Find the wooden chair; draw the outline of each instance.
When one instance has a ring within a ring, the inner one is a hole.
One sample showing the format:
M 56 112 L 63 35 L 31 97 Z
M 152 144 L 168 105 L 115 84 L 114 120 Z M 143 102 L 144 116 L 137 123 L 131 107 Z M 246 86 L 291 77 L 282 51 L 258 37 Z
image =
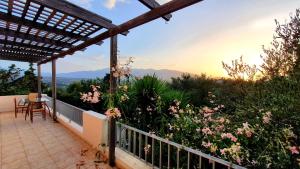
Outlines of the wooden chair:
M 33 102 L 37 99 L 35 98 L 38 98 L 38 93 L 30 93 L 29 92 L 28 97 L 29 102 Z
M 46 106 L 44 104 L 46 103 L 38 102 L 30 102 L 29 105 L 29 111 L 26 112 L 25 119 L 26 121 L 26 118 L 29 114 L 31 122 L 33 122 L 33 116 L 38 116 L 42 115 L 42 117 L 45 121 L 46 119 Z
M 20 109 L 23 114 L 24 109 L 25 110 L 27 111 L 28 105 L 25 104 L 25 102 L 22 106 L 19 101 L 17 104 L 17 100 L 18 99 L 14 98 L 15 112 L 15 118 L 17 118 L 17 114 L 19 111 Z

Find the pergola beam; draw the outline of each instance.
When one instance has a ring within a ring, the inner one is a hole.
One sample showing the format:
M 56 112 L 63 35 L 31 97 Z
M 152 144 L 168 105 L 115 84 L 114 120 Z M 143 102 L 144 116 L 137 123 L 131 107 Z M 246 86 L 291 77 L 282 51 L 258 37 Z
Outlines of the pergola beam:
M 54 9 L 55 9 L 63 13 L 65 13 L 75 17 L 80 18 L 93 24 L 101 26 L 108 29 L 115 27 L 114 23 L 113 25 L 112 22 L 112 21 L 106 18 L 91 12 L 83 8 L 69 2 L 65 0 L 31 0 L 31 1 L 41 5 L 44 6 Z
M 37 46 L 36 44 L 36 46 L 32 45 L 19 42 L 15 41 L 10 41 L 6 40 L 8 41 L 2 40 L 0 38 L 0 44 L 4 44 L 7 48 L 7 45 L 9 45 L 13 47 L 15 47 L 15 46 L 19 48 L 25 48 L 33 50 L 39 50 L 47 52 L 53 52 L 51 53 L 58 52 L 62 51 L 54 48 L 49 48 L 41 46 Z M 0 48 L 1 50 L 1 46 Z
M 155 8 L 159 7 L 161 5 L 155 0 L 138 0 L 147 7 L 152 10 Z M 168 14 L 161 17 L 167 21 L 171 21 L 170 20 L 172 16 L 171 14 Z
M 79 45 L 61 53 L 53 56 L 40 62 L 39 64 L 43 64 L 48 62 L 54 59 L 60 58 L 85 48 L 98 42 L 114 36 L 121 33 L 129 30 L 144 24 L 161 17 L 162 16 L 169 14 L 173 12 L 189 6 L 202 1 L 204 0 L 173 0 L 156 8 L 135 18 L 120 25 L 109 30 L 104 32 L 101 34 Z
M 31 0 L 31 1 L 41 5 L 44 6 L 55 9 L 63 13 L 65 13 L 69 15 L 74 17 L 79 18 L 86 21 L 91 23 L 102 27 L 108 29 L 110 29 L 117 26 L 113 24 L 112 21 L 104 17 L 87 10 L 81 7 L 71 3 L 65 0 Z M 126 36 L 129 32 L 127 31 L 123 32 L 121 34 Z
M 13 54 L 28 55 L 35 57 L 36 57 L 50 56 L 51 54 L 50 53 L 42 52 L 34 51 L 27 49 L 14 48 L 4 47 L 0 47 L 0 53 Z
M 54 45 L 58 47 L 69 48 L 75 47 L 74 46 L 68 43 L 63 42 L 52 39 L 49 39 L 45 37 L 35 36 L 33 35 L 20 32 L 18 32 L 8 29 L 0 28 L 0 36 L 1 34 L 3 35 L 13 37 L 16 39 L 17 38 L 21 38 L 19 39 L 34 41 L 40 43 L 49 44 L 50 46 Z
M 0 54 L 0 60 L 5 60 L 16 61 L 29 62 L 36 63 L 43 59 L 44 58 L 40 58 L 29 56 L 20 55 L 16 55 L 8 54 L 10 55 L 4 54 Z
M 47 25 L 42 24 L 38 22 L 35 22 L 17 17 L 12 15 L 10 15 L 0 12 L 0 19 L 6 21 L 10 23 L 15 23 L 19 25 L 23 25 L 28 27 L 30 28 L 28 29 L 33 28 L 45 31 L 56 34 L 57 35 L 61 35 L 67 37 L 83 40 L 84 41 L 89 39 L 88 37 L 80 36 L 82 35 L 72 33 L 55 28 Z

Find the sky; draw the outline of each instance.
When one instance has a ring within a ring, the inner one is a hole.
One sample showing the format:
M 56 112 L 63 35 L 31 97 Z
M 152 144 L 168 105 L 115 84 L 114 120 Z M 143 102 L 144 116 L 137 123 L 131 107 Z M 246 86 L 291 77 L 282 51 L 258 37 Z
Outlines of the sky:
M 205 73 L 211 76 L 217 77 L 226 76 L 226 73 L 222 67 L 222 61 L 229 63 L 243 55 L 245 61 L 251 64 L 255 64 L 259 65 L 261 62 L 260 55 L 262 52 L 262 45 L 268 46 L 272 40 L 275 27 L 275 19 L 278 19 L 282 24 L 288 19 L 290 14 L 300 7 L 300 0 L 204 0 L 204 1 L 176 12 L 172 14 L 171 22 L 167 22 L 161 18 L 134 29 L 133 28 L 127 36 L 118 35 L 119 57 L 122 59 L 130 57 L 134 58 L 133 68 L 169 69 L 198 74 Z M 74 3 L 112 20 L 114 24 L 118 25 L 146 12 L 150 10 L 136 0 L 68 0 Z M 73 56 L 68 56 L 57 61 L 57 73 L 63 73 L 77 71 L 102 69 L 109 67 L 109 40 L 105 40 L 103 45 L 99 46 L 95 45 L 91 46 L 84 52 L 76 52 Z M 28 63 L 4 61 L 0 60 L 0 67 L 5 68 L 13 63 L 24 70 L 28 67 Z M 51 63 L 42 65 L 42 72 L 51 72 Z M 169 0 L 157 0 L 162 4 Z

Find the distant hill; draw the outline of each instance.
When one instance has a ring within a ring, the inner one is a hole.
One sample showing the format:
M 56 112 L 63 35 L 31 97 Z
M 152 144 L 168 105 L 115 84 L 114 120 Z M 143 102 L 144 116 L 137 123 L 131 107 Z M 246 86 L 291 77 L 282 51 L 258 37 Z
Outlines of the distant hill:
M 109 74 L 109 68 L 104 69 L 92 71 L 80 71 L 65 73 L 58 73 L 57 76 L 57 82 L 58 86 L 65 86 L 75 81 L 78 81 L 84 79 L 91 79 L 98 78 L 96 77 L 103 78 L 108 72 Z M 174 70 L 164 69 L 158 69 L 160 70 L 154 69 L 132 69 L 132 74 L 137 77 L 141 77 L 147 75 L 152 75 L 154 74 L 159 78 L 163 80 L 169 81 L 172 77 L 177 77 L 181 76 L 184 72 Z M 44 82 L 50 84 L 51 82 L 51 73 L 44 73 L 42 74 Z
M 162 69 L 156 70 L 158 69 L 134 69 L 133 68 L 132 73 L 134 76 L 141 77 L 147 75 L 151 75 L 155 74 L 158 77 L 164 80 L 170 80 L 172 76 L 173 77 L 177 77 L 181 76 L 184 72 L 174 70 Z M 58 72 L 57 77 L 64 78 L 69 78 L 86 79 L 90 79 L 99 77 L 102 78 L 107 74 L 105 73 L 109 73 L 109 69 L 107 68 L 104 69 L 92 71 L 80 71 L 65 73 L 59 73 Z M 43 76 L 46 77 L 47 77 L 51 76 L 51 73 L 44 73 Z

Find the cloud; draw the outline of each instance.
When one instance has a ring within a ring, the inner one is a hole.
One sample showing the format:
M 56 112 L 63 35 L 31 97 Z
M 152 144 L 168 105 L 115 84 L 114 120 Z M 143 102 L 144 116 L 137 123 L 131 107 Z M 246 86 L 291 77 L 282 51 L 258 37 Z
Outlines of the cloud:
M 104 6 L 109 9 L 113 9 L 116 5 L 118 3 L 123 3 L 127 1 L 128 0 L 106 0 Z
M 88 9 L 92 7 L 92 2 L 95 0 L 67 0 L 79 6 L 81 6 Z
M 163 4 L 171 1 L 172 0 L 157 0 L 158 3 Z

